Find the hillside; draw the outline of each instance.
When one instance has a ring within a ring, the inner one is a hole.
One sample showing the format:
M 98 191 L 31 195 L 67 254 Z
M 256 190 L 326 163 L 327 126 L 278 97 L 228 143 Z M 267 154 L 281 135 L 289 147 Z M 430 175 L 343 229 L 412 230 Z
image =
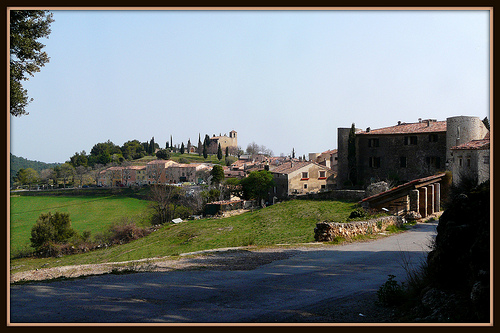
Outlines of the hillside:
M 62 163 L 47 163 L 38 161 L 34 161 L 21 157 L 14 156 L 11 152 L 10 157 L 10 182 L 12 183 L 15 176 L 20 169 L 32 168 L 39 172 L 44 169 L 53 168 L 61 164 Z

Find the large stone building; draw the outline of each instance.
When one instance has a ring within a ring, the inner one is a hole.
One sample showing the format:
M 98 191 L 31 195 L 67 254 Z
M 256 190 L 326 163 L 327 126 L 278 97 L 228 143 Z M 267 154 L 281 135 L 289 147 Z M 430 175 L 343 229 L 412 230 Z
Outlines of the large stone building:
M 229 138 L 226 134 L 219 136 L 215 136 L 215 135 L 211 138 L 210 139 L 210 145 L 214 145 L 216 149 L 220 143 L 222 151 L 225 152 L 226 147 L 232 147 L 236 148 L 237 146 L 237 132 L 233 130 L 229 132 Z
M 392 180 L 401 183 L 433 175 L 446 170 L 451 170 L 452 157 L 451 148 L 471 141 L 483 139 L 488 131 L 480 118 L 465 116 L 449 117 L 445 121 L 429 120 L 420 120 L 415 123 L 405 123 L 399 122 L 394 126 L 378 129 L 356 130 L 355 141 L 355 164 L 358 185 L 366 185 L 381 180 Z M 337 186 L 343 187 L 351 184 L 349 173 L 348 146 L 350 128 L 338 128 L 338 171 Z

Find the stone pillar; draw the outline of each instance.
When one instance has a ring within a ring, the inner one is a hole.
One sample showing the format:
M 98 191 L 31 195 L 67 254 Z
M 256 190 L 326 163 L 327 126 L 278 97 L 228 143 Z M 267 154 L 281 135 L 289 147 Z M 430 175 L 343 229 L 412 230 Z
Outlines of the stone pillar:
M 415 190 L 411 190 L 409 196 L 409 202 L 410 200 L 409 207 L 410 211 L 420 212 L 419 211 L 419 192 L 416 188 Z
M 427 214 L 430 215 L 434 213 L 434 187 L 432 183 L 431 185 L 427 186 Z
M 427 217 L 427 189 L 426 187 L 422 187 L 418 189 L 419 193 L 419 208 L 420 208 L 419 212 L 422 217 L 423 218 Z
M 434 210 L 435 212 L 439 212 L 440 210 L 440 183 L 435 183 L 434 186 L 434 201 L 435 199 L 434 206 Z

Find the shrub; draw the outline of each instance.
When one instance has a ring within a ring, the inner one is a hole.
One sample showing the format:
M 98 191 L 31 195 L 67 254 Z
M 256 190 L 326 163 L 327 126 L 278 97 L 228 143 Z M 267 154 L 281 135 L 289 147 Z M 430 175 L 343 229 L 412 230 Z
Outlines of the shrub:
M 69 214 L 56 212 L 54 215 L 50 212 L 46 214 L 41 214 L 32 228 L 30 242 L 31 240 L 31 246 L 37 251 L 44 253 L 45 249 L 52 253 L 51 244 L 64 243 L 72 237 L 78 234 L 72 229 Z
M 380 304 L 388 306 L 398 305 L 403 303 L 404 297 L 404 283 L 399 284 L 395 279 L 395 275 L 388 275 L 389 279 L 380 287 L 377 293 L 378 300 Z
M 113 244 L 120 244 L 127 243 L 134 240 L 144 237 L 148 233 L 146 229 L 138 227 L 134 222 L 128 221 L 120 223 L 111 225 L 108 230 L 106 243 Z
M 349 218 L 350 219 L 361 218 L 366 216 L 366 212 L 361 208 L 358 208 L 356 209 L 350 213 Z

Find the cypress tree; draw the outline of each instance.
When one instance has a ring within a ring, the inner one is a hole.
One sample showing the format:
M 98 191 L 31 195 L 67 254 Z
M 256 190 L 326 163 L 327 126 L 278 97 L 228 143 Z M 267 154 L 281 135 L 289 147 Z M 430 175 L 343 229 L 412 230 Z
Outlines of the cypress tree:
M 353 123 L 350 130 L 348 140 L 348 168 L 349 172 L 348 174 L 348 178 L 354 186 L 357 182 L 357 175 L 356 158 L 355 133 L 355 124 Z
M 218 144 L 217 157 L 219 161 L 221 160 L 223 156 L 222 151 L 220 144 L 220 143 Z

